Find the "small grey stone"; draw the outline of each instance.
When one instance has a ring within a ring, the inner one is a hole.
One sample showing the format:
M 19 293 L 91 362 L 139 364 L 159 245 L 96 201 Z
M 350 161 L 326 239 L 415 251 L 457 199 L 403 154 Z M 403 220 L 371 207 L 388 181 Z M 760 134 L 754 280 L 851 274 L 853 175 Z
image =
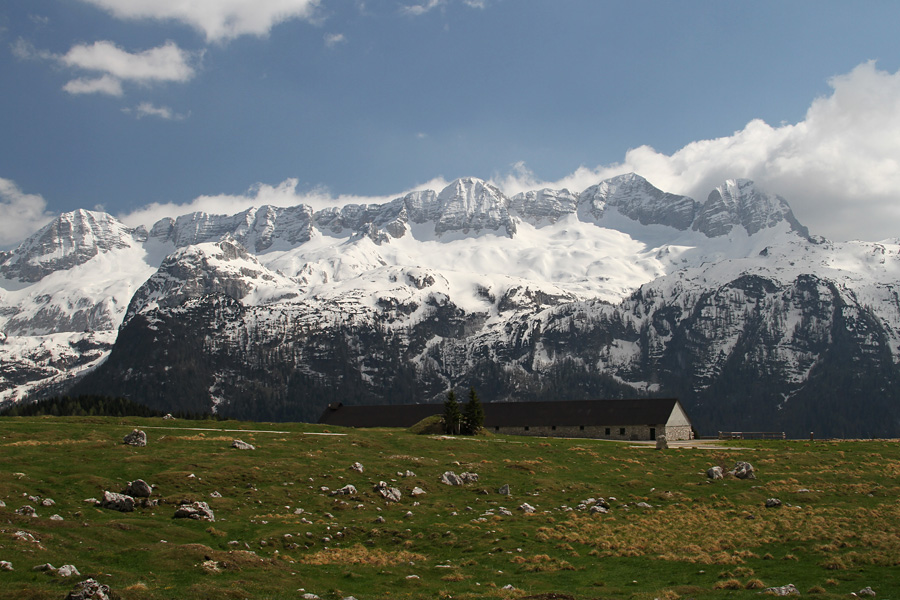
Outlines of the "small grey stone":
M 357 472 L 362 473 L 364 472 L 364 468 L 363 465 L 359 462 L 354 462 L 350 467 L 350 469 Z
M 455 472 L 451 471 L 447 471 L 442 474 L 440 481 L 446 485 L 457 486 L 463 485 L 463 481 Z
M 525 513 L 530 514 L 535 512 L 535 508 L 529 504 L 528 503 L 524 503 L 519 506 L 519 509 Z
M 255 446 L 254 446 L 239 439 L 234 439 L 230 447 L 242 450 L 255 450 Z
M 384 481 L 380 481 L 372 490 L 376 492 L 386 500 L 393 502 L 399 502 L 401 498 L 401 493 L 399 489 L 391 487 Z
M 65 600 L 110 600 L 110 589 L 107 585 L 101 584 L 91 578 L 78 583 L 70 593 L 66 596 Z
M 711 466 L 707 471 L 707 477 L 714 480 L 723 479 L 724 477 L 724 471 L 722 467 L 718 466 Z
M 357 489 L 351 483 L 341 488 L 330 493 L 331 496 L 342 495 L 357 495 Z
M 134 429 L 133 431 L 124 437 L 123 442 L 124 444 L 134 446 L 143 447 L 147 445 L 147 438 L 146 433 L 138 429 Z
M 56 570 L 56 574 L 61 577 L 68 577 L 76 575 L 81 575 L 77 569 L 74 565 L 68 564 L 67 565 L 63 565 Z
M 0 570 L 7 571 L 13 571 L 13 567 L 11 562 L 7 561 L 0 561 Z
M 754 467 L 749 462 L 741 461 L 737 461 L 731 473 L 733 475 L 739 479 L 756 479 Z
M 145 481 L 141 479 L 138 479 L 127 483 L 123 494 L 136 498 L 148 498 L 152 493 L 152 487 Z
M 764 503 L 766 508 L 777 508 L 782 506 L 781 500 L 776 498 L 767 498 Z
M 505 484 L 499 488 L 498 493 L 498 494 L 508 496 L 511 494 L 509 484 Z
M 207 503 L 198 501 L 188 504 L 183 504 L 178 507 L 174 515 L 174 518 L 188 518 L 196 520 L 204 520 L 214 522 L 215 520 L 213 511 L 209 507 Z
M 788 584 L 784 586 L 766 588 L 762 593 L 769 593 L 777 596 L 798 595 L 800 594 L 799 590 L 792 584 Z
M 861 590 L 856 594 L 859 596 L 872 596 L 872 597 L 876 596 L 876 593 L 869 585 Z
M 107 491 L 104 491 L 103 497 L 99 502 L 99 507 L 122 512 L 132 512 L 135 506 L 135 502 L 133 497 L 123 494 L 119 494 Z

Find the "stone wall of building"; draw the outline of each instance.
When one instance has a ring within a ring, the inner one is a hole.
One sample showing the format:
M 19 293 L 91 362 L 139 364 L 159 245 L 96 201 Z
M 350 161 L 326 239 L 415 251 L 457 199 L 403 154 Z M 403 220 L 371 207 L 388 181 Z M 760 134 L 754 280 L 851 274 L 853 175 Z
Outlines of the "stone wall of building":
M 692 427 L 689 425 L 682 425 L 674 426 L 670 425 L 666 427 L 667 441 L 690 440 L 694 439 Z

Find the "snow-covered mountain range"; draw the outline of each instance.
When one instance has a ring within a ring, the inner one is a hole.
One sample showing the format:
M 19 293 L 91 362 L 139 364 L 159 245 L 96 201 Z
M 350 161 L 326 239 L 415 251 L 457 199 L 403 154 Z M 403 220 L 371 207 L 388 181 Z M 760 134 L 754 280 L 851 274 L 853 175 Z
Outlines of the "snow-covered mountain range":
M 108 214 L 81 210 L 64 215 L 0 258 L 0 404 L 66 391 L 124 395 L 167 410 L 210 410 L 255 419 L 315 419 L 327 402 L 417 402 L 439 400 L 450 386 L 476 386 L 487 401 L 666 394 L 679 396 L 703 434 L 719 429 L 785 430 L 798 434 L 814 429 L 829 435 L 900 435 L 900 402 L 894 385 L 900 373 L 900 242 L 833 242 L 813 236 L 796 220 L 786 201 L 743 180 L 727 180 L 702 201 L 663 192 L 633 173 L 606 180 L 578 194 L 563 190 L 536 190 L 508 197 L 491 184 L 473 178 L 459 179 L 440 191 L 418 191 L 379 205 L 352 205 L 316 211 L 307 206 L 253 208 L 232 216 L 196 213 L 131 229 Z

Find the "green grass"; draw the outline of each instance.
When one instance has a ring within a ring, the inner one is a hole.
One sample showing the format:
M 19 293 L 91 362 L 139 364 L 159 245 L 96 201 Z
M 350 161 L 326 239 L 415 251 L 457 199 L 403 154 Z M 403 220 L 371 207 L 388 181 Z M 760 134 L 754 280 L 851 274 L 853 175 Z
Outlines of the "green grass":
M 171 421 L 146 418 L 29 418 L 0 418 L 0 546 L 0 560 L 11 561 L 14 571 L 0 571 L 0 598 L 61 599 L 81 578 L 94 577 L 125 599 L 298 598 L 304 590 L 324 598 L 523 598 L 527 596 L 650 599 L 757 598 L 760 586 L 796 585 L 803 595 L 837 599 L 871 585 L 880 598 L 900 596 L 900 444 L 896 441 L 747 441 L 723 443 L 722 449 L 681 448 L 663 451 L 622 443 L 495 436 L 453 439 L 398 430 L 329 430 L 334 436 L 318 425 Z M 137 477 L 156 485 L 157 506 L 123 514 L 95 507 L 83 500 L 121 489 Z M 749 460 L 759 472 L 757 480 L 706 481 L 705 470 L 714 463 L 729 468 L 738 460 Z M 183 499 L 207 501 L 217 517 L 214 523 L 173 519 L 175 508 Z M 452 488 L 437 481 L 445 470 L 478 472 L 479 483 Z M 83 575 L 66 580 L 31 568 L 44 563 L 75 565 Z M 575 507 L 589 498 L 616 498 L 608 515 L 592 515 Z M 389 505 L 371 490 L 381 479 L 402 490 L 403 501 Z M 37 519 L 14 513 L 32 495 L 55 500 L 55 507 L 37 506 Z M 123 446 L 122 438 L 135 427 L 148 432 L 147 448 Z M 338 489 L 350 482 L 359 490 L 353 498 L 331 496 L 320 488 Z M 234 437 L 256 445 L 254 452 L 229 448 Z M 762 507 L 768 497 L 779 497 L 785 505 L 775 510 Z M 15 540 L 17 530 L 33 534 L 40 544 Z M 529 516 L 516 508 L 525 501 L 538 509 Z M 408 493 L 417 485 L 428 493 L 414 500 Z M 505 482 L 511 486 L 511 498 L 495 493 Z M 349 469 L 356 460 L 366 467 L 363 475 Z M 397 476 L 410 469 L 416 477 Z

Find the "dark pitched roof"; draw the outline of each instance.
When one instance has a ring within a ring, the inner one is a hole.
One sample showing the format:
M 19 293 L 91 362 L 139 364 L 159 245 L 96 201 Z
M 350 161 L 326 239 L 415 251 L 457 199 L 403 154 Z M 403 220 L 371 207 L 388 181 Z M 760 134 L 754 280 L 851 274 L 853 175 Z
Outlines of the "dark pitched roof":
M 492 403 L 483 404 L 485 415 L 485 427 L 562 426 L 606 426 L 659 425 L 667 422 L 678 400 L 673 398 L 663 399 L 598 400 Z M 443 404 L 376 405 L 364 406 L 345 406 L 339 403 L 326 408 L 318 423 L 338 426 L 359 427 L 409 427 L 429 416 L 443 414 Z

